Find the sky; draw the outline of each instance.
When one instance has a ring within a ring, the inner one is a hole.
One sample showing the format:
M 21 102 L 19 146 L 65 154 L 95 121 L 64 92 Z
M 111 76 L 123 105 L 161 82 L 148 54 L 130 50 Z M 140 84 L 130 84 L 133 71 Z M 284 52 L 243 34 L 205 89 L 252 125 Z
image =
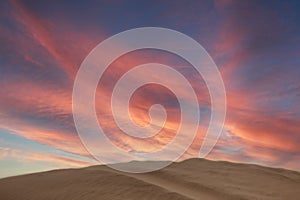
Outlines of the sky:
M 77 71 L 85 58 L 94 47 L 111 36 L 123 31 L 140 27 L 162 27 L 179 31 L 191 37 L 202 45 L 214 60 L 222 76 L 225 85 L 227 97 L 227 113 L 223 131 L 218 142 L 207 158 L 214 160 L 223 160 L 300 170 L 300 53 L 300 3 L 296 1 L 249 1 L 216 0 L 212 1 L 154 1 L 150 2 L 117 0 L 109 1 L 42 1 L 25 0 L 21 1 L 0 1 L 0 177 L 8 176 L 60 168 L 82 167 L 99 163 L 93 159 L 81 142 L 74 124 L 72 112 L 72 90 Z M 109 139 L 117 146 L 126 151 L 135 152 L 150 152 L 167 144 L 172 140 L 180 123 L 180 114 L 176 97 L 171 91 L 158 85 L 145 85 L 136 91 L 130 101 L 130 113 L 136 124 L 144 125 L 149 123 L 148 111 L 152 104 L 161 103 L 168 113 L 165 125 L 157 135 L 143 140 L 126 135 L 118 128 L 112 117 L 109 99 L 116 81 L 126 72 L 136 66 L 154 61 L 168 65 L 177 70 L 187 78 L 196 92 L 201 112 L 201 121 L 194 141 L 181 158 L 185 159 L 197 156 L 206 131 L 211 109 L 210 95 L 202 78 L 189 63 L 170 53 L 148 49 L 135 51 L 122 56 L 112 63 L 99 82 L 95 99 L 97 116 Z M 187 102 L 190 97 L 185 95 Z

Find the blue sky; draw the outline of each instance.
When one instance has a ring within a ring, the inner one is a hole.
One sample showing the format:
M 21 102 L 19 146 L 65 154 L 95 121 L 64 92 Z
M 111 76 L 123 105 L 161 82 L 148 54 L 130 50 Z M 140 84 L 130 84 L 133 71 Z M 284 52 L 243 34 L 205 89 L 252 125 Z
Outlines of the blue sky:
M 221 138 L 209 156 L 209 159 L 256 163 L 276 167 L 300 169 L 300 131 L 299 127 L 300 115 L 300 58 L 300 3 L 296 1 L 233 1 L 229 0 L 203 1 L 152 1 L 147 3 L 140 1 L 50 1 L 46 2 L 26 0 L 22 1 L 1 1 L 0 6 L 0 132 L 0 177 L 58 168 L 86 166 L 95 163 L 83 146 L 75 129 L 72 114 L 72 90 L 74 79 L 82 61 L 97 44 L 114 34 L 133 28 L 152 26 L 174 29 L 188 35 L 203 45 L 216 63 L 224 80 L 227 94 L 227 117 Z M 204 119 L 208 119 L 210 112 L 210 103 L 209 96 L 202 80 L 187 63 L 170 54 L 152 51 L 133 53 L 120 58 L 107 73 L 103 84 L 99 83 L 99 92 L 110 90 L 115 79 L 133 66 L 155 60 L 169 65 L 181 72 L 192 82 L 198 95 Z M 146 151 L 157 145 L 166 144 L 174 134 L 166 131 L 166 139 L 159 137 L 144 143 L 122 135 L 112 120 L 109 105 L 97 98 L 97 112 L 113 142 L 129 151 L 140 149 Z M 178 119 L 173 97 L 165 89 L 149 88 L 138 93 L 132 105 L 132 112 L 138 122 L 147 123 L 147 111 L 152 102 L 163 102 L 172 115 L 168 119 L 169 126 L 178 127 Z M 204 121 L 199 127 L 199 133 L 192 145 L 182 158 L 195 157 L 201 145 L 201 138 L 206 130 Z M 104 94 L 109 97 L 110 92 Z

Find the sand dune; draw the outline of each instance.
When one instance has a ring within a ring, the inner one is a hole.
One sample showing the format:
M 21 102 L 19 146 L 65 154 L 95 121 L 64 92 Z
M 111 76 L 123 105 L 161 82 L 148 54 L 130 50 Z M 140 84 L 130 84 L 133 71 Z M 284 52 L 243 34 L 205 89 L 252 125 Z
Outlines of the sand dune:
M 191 159 L 178 163 L 174 163 L 168 167 L 162 170 L 154 172 L 142 174 L 129 174 L 113 170 L 105 166 L 95 166 L 79 169 L 56 170 L 52 171 L 0 179 L 0 198 L 4 200 L 109 200 L 120 200 L 127 199 L 134 200 L 161 199 L 165 200 L 188 199 L 219 200 L 228 199 L 232 200 L 237 199 L 257 199 L 268 200 L 279 199 L 300 200 L 300 173 L 283 169 L 278 169 L 246 164 L 237 164 L 226 162 L 218 162 L 199 159 Z

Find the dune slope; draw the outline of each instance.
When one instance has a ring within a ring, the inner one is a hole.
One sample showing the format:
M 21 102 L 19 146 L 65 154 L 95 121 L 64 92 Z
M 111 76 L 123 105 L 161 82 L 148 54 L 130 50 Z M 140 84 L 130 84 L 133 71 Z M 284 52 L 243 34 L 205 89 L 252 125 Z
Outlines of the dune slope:
M 111 169 L 105 166 L 95 166 L 79 169 L 56 170 L 52 171 L 19 176 L 0 179 L 0 197 L 4 200 L 94 200 L 120 200 L 127 199 L 134 200 L 161 199 L 165 200 L 188 199 L 219 200 L 228 199 L 232 200 L 237 199 L 259 199 L 266 200 L 281 199 L 298 200 L 300 196 L 300 173 L 283 169 L 278 169 L 246 164 L 237 164 L 226 162 L 219 162 L 200 159 L 192 159 L 177 163 L 174 163 L 160 171 L 142 174 L 132 174 L 119 172 Z

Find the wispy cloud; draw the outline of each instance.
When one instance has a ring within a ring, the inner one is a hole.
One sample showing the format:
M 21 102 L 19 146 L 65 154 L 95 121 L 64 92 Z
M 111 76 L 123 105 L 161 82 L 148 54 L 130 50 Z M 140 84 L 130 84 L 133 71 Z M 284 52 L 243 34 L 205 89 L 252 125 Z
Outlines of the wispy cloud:
M 138 26 L 160 26 L 172 28 L 186 33 L 202 43 L 216 61 L 224 79 L 227 93 L 228 110 L 224 133 L 209 158 L 246 162 L 255 162 L 275 166 L 281 166 L 299 169 L 298 161 L 300 152 L 299 144 L 300 140 L 298 123 L 300 119 L 300 112 L 298 104 L 300 100 L 299 64 L 299 25 L 299 14 L 292 3 L 273 2 L 270 6 L 263 2 L 253 1 L 244 2 L 223 0 L 213 1 L 192 2 L 183 7 L 178 2 L 169 7 L 164 3 L 159 3 L 161 10 L 151 4 L 147 8 L 150 12 L 145 16 L 138 12 L 127 12 L 133 8 L 118 5 L 118 12 L 113 14 L 122 19 L 126 16 L 133 20 L 127 23 L 121 23 L 97 3 L 88 3 L 82 6 L 82 13 L 76 4 L 58 6 L 55 2 L 43 6 L 38 3 L 32 4 L 19 1 L 12 1 L 5 4 L 0 23 L 1 54 L 0 83 L 0 127 L 10 131 L 14 134 L 63 151 L 88 156 L 87 152 L 79 140 L 72 117 L 72 92 L 73 82 L 80 64 L 91 49 L 110 34 Z M 166 108 L 168 116 L 164 129 L 156 135 L 145 140 L 132 137 L 122 132 L 113 120 L 110 104 L 111 93 L 118 79 L 127 71 L 136 66 L 150 62 L 156 62 L 169 65 L 183 74 L 190 82 L 197 94 L 201 111 L 201 120 L 196 138 L 183 157 L 197 156 L 207 128 L 207 123 L 210 117 L 210 97 L 204 81 L 187 62 L 171 54 L 149 50 L 142 52 L 132 52 L 117 59 L 105 73 L 98 86 L 96 96 L 96 109 L 100 123 L 113 143 L 127 151 L 136 152 L 147 152 L 157 150 L 172 140 L 180 123 L 180 112 L 175 96 L 168 89 L 153 85 L 149 85 L 139 89 L 130 100 L 130 111 L 134 121 L 141 126 L 149 123 L 148 109 L 155 103 L 160 103 Z M 38 152 L 24 153 L 24 159 L 35 160 L 46 160 L 76 166 L 82 166 L 89 163 L 77 161 L 71 158 L 40 154 Z M 8 148 L 2 147 L 0 157 L 10 157 L 21 159 Z M 188 103 L 191 97 L 182 89 L 179 93 Z M 116 7 L 117 2 L 107 3 L 107 7 Z M 61 11 L 64 6 L 68 7 L 68 11 Z M 149 74 L 135 78 L 142 79 Z M 176 83 L 166 77 L 176 87 Z

